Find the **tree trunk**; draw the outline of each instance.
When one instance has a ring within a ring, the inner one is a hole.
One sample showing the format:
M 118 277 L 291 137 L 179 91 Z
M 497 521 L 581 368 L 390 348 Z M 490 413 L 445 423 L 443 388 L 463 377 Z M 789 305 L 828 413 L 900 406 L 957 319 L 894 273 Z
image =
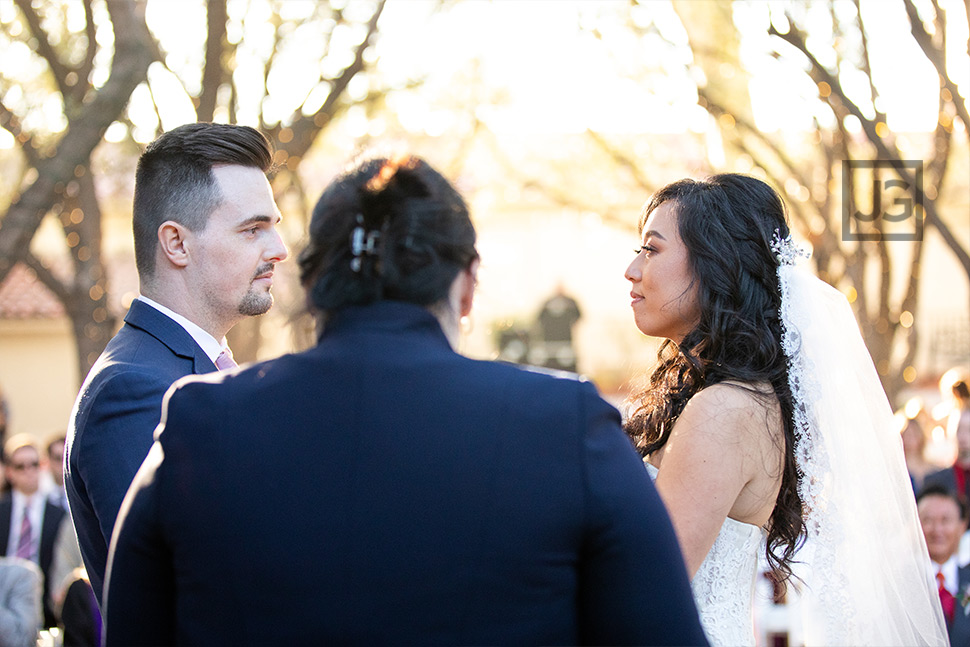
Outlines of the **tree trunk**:
M 0 283 L 4 280 L 9 271 L 16 263 L 25 259 L 32 239 L 44 216 L 63 196 L 68 183 L 75 179 L 75 169 L 87 167 L 92 152 L 102 139 L 109 125 L 119 117 L 124 110 L 134 89 L 147 78 L 147 72 L 151 59 L 151 48 L 144 44 L 152 38 L 145 23 L 141 5 L 127 0 L 106 0 L 114 29 L 115 49 L 109 78 L 93 99 L 82 107 L 70 120 L 67 131 L 59 143 L 56 152 L 48 157 L 40 159 L 36 167 L 36 179 L 10 206 L 0 223 Z

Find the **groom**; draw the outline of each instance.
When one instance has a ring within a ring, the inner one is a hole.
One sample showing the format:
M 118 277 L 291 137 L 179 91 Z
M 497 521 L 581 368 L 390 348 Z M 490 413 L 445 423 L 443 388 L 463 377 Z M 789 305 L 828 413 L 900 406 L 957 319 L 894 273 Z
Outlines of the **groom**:
M 160 418 L 162 398 L 169 386 L 180 377 L 234 366 L 224 336 L 244 317 L 263 314 L 271 308 L 273 266 L 287 257 L 287 251 L 275 227 L 281 218 L 265 174 L 273 161 L 268 140 L 250 127 L 198 122 L 178 127 L 154 141 L 140 158 L 136 172 L 133 220 L 136 263 L 140 282 L 140 296 L 132 302 L 124 324 L 88 374 L 73 409 L 66 443 L 65 486 L 82 556 L 99 605 L 112 531 L 123 497 L 149 449 Z

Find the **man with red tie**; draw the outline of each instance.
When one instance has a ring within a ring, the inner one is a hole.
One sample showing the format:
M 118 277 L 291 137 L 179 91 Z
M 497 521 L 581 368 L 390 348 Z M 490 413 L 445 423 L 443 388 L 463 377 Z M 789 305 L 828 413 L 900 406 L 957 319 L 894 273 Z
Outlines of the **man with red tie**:
M 135 178 L 133 228 L 140 294 L 132 303 L 123 326 L 88 373 L 74 406 L 66 439 L 65 486 L 83 560 L 100 605 L 108 551 L 115 520 L 128 487 L 151 446 L 165 392 L 179 377 L 235 367 L 225 336 L 239 320 L 267 312 L 274 302 L 271 292 L 274 265 L 287 257 L 287 250 L 276 229 L 281 216 L 265 174 L 273 162 L 267 138 L 252 128 L 227 124 L 197 123 L 184 125 L 165 133 L 149 145 L 139 160 Z
M 941 486 L 928 486 L 921 491 L 917 498 L 918 511 L 931 562 L 932 575 L 937 583 L 951 645 L 970 646 L 970 575 L 970 565 L 960 565 L 958 553 L 961 536 L 967 526 L 967 508 L 954 493 Z
M 0 555 L 21 557 L 38 565 L 43 573 L 44 627 L 56 626 L 56 621 L 49 600 L 49 573 L 53 557 L 54 543 L 61 523 L 65 516 L 65 511 L 49 501 L 40 490 L 40 454 L 39 445 L 33 437 L 27 434 L 19 434 L 10 438 L 3 446 L 3 463 L 5 475 L 12 491 L 0 498 Z

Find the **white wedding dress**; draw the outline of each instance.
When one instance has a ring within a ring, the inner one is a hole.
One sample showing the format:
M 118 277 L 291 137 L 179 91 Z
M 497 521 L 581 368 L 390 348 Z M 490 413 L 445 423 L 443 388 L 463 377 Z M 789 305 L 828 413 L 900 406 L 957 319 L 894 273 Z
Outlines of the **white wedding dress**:
M 738 647 L 755 645 L 752 604 L 756 582 L 758 576 L 759 554 L 766 536 L 762 528 L 727 517 L 712 547 L 691 582 L 693 594 L 704 630 L 712 647 Z M 656 478 L 658 468 L 644 462 L 652 479 Z

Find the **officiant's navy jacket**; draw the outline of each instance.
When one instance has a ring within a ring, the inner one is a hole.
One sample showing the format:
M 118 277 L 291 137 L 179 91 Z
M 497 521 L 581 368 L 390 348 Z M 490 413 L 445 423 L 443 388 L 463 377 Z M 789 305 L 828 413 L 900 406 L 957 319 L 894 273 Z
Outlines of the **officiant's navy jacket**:
M 241 645 L 347 644 L 706 644 L 671 524 L 641 462 L 621 428 L 618 414 L 585 381 L 465 358 L 452 350 L 436 320 L 423 308 L 393 301 L 342 310 L 331 318 L 317 348 L 227 374 L 182 380 L 166 397 L 161 431 L 124 502 L 113 540 L 106 591 L 107 645 L 170 644 Z
M 66 439 L 65 487 L 82 557 L 93 589 L 100 604 L 110 538 L 118 511 L 130 484 L 153 442 L 153 434 L 159 422 L 162 399 L 173 382 L 186 375 L 214 371 L 215 365 L 184 328 L 166 315 L 140 300 L 134 300 L 117 335 L 112 339 L 87 376 L 75 403 Z

